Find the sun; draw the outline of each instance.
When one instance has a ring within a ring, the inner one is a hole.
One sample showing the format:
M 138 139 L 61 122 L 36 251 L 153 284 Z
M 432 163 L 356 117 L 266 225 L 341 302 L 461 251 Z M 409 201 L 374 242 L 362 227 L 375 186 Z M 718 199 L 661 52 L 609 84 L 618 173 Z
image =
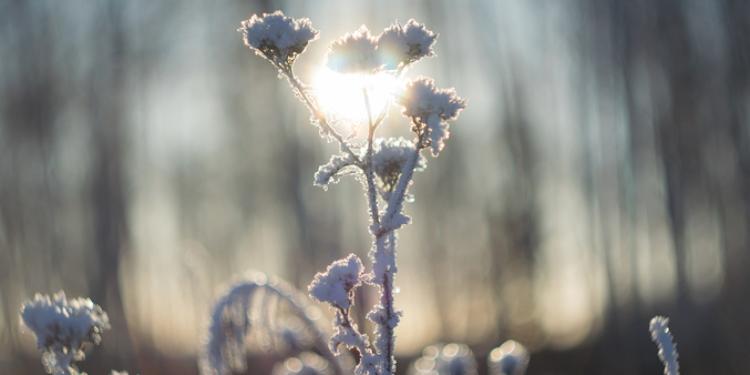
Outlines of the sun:
M 344 74 L 333 71 L 323 66 L 315 73 L 312 84 L 313 93 L 322 111 L 334 121 L 338 127 L 344 126 L 349 127 L 350 131 L 370 123 L 363 93 L 363 88 L 366 89 L 373 118 L 377 117 L 393 100 L 400 88 L 399 80 L 393 75 L 383 72 L 374 75 L 354 74 Z

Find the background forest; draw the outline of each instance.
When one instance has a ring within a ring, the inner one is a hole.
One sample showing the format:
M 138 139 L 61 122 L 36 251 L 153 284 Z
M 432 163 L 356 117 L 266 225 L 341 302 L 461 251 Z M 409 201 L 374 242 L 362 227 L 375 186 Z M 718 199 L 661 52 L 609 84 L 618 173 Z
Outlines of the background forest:
M 670 315 L 684 375 L 750 373 L 745 344 L 750 334 L 750 17 L 750 2 L 739 0 L 395 1 L 22 1 L 0 0 L 0 374 L 41 374 L 33 338 L 19 329 L 18 308 L 36 292 L 88 296 L 107 311 L 114 327 L 82 368 L 97 375 L 112 367 L 142 374 L 193 374 L 212 302 L 233 276 L 252 269 L 276 275 L 303 289 L 330 261 L 352 252 L 364 255 L 369 245 L 365 201 L 356 182 L 342 181 L 331 195 L 313 186 L 313 173 L 335 146 L 320 143 L 304 109 L 265 63 L 246 50 L 236 29 L 249 14 L 280 9 L 293 17 L 309 17 L 323 33 L 296 66 L 301 77 L 315 77 L 330 41 L 364 23 L 374 30 L 414 17 L 440 34 L 436 59 L 426 59 L 413 69 L 457 88 L 470 104 L 452 130 L 452 140 L 438 162 L 416 177 L 416 202 L 407 208 L 415 222 L 401 232 L 398 306 L 404 310 L 397 353 L 403 363 L 418 356 L 425 345 L 440 341 L 466 342 L 480 358 L 508 337 L 524 343 L 533 352 L 528 374 L 657 374 L 661 369 L 647 330 L 651 315 Z M 264 374 L 275 358 L 270 354 L 257 355 L 255 373 Z

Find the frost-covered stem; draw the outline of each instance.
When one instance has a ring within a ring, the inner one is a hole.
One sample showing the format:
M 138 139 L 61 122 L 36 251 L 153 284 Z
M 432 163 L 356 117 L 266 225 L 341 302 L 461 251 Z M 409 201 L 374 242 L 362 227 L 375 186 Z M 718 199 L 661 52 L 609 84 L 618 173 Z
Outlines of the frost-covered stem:
M 313 115 L 317 120 L 324 133 L 329 135 L 332 137 L 339 143 L 341 150 L 347 153 L 360 165 L 361 161 L 356 153 L 351 148 L 344 138 L 330 125 L 326 117 L 307 93 L 304 87 L 304 85 L 294 73 L 291 67 L 277 66 L 281 72 L 285 75 L 290 84 L 295 90 Z
M 360 358 L 364 358 L 366 355 L 370 355 L 371 351 L 368 346 L 368 342 L 364 335 L 357 330 L 351 322 L 350 315 L 350 308 L 345 309 L 337 306 L 337 312 L 340 324 L 351 336 L 356 338 L 356 342 L 354 344 L 355 349 L 359 352 Z
M 373 167 L 372 168 L 373 145 L 374 133 L 376 128 L 379 123 L 373 123 L 371 108 L 367 91 L 367 89 L 363 87 L 363 95 L 369 122 L 368 131 L 368 135 L 365 165 L 364 170 L 367 182 L 367 193 L 372 224 L 374 228 L 378 228 L 380 224 L 379 212 L 377 198 Z
M 396 226 L 393 222 L 394 217 L 401 212 L 405 198 L 406 191 L 411 181 L 421 151 L 423 147 L 423 139 L 424 135 L 420 134 L 414 146 L 414 150 L 407 160 L 403 168 L 402 173 L 394 190 L 391 194 L 386 210 L 381 221 L 383 225 L 377 235 L 385 234 L 394 230 Z

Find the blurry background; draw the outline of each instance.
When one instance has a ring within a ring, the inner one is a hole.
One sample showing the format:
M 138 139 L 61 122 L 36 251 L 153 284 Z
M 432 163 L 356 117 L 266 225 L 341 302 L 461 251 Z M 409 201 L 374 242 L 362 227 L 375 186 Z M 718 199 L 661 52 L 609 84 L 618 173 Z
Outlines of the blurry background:
M 408 75 L 428 74 L 442 86 L 453 86 L 469 101 L 444 152 L 416 177 L 416 202 L 406 207 L 415 222 L 401 232 L 398 305 L 404 312 L 397 345 L 403 365 L 436 340 L 467 342 L 480 357 L 509 337 L 524 342 L 533 352 L 529 374 L 655 374 L 661 371 L 647 331 L 648 319 L 656 313 L 671 316 L 685 374 L 748 374 L 746 338 L 750 336 L 750 237 L 750 2 L 693 0 L 447 1 L 231 1 L 5 1 L 0 2 L 0 374 L 42 373 L 31 336 L 18 329 L 19 304 L 37 292 L 67 291 L 69 296 L 88 295 L 108 311 L 114 327 L 83 367 L 93 374 L 112 368 L 147 374 L 195 374 L 195 359 L 211 304 L 226 283 L 250 268 L 277 275 L 304 289 L 316 271 L 349 251 L 365 256 L 369 243 L 365 202 L 356 183 L 348 179 L 325 192 L 312 184 L 313 172 L 336 148 L 319 140 L 305 110 L 269 65 L 245 49 L 235 28 L 251 13 L 281 9 L 293 17 L 309 16 L 322 35 L 297 64 L 299 75 L 308 80 L 322 62 L 329 41 L 366 23 L 375 34 L 395 20 L 416 19 L 439 33 L 437 56 L 419 63 Z M 388 117 L 384 130 L 396 134 L 409 130 L 397 115 Z

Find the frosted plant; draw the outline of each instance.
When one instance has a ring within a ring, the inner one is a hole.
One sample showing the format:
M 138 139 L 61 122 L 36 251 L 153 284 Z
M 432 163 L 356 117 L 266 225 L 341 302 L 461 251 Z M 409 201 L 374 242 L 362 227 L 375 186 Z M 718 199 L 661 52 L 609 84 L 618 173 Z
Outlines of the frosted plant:
M 668 326 L 669 320 L 668 318 L 661 316 L 656 316 L 650 321 L 649 328 L 652 339 L 656 344 L 659 350 L 658 355 L 664 366 L 664 375 L 679 375 L 678 353 L 672 335 Z
M 394 286 L 396 271 L 396 230 L 411 220 L 403 214 L 403 204 L 410 196 L 408 192 L 414 172 L 425 168 L 427 160 L 420 154 L 424 148 L 431 147 L 433 156 L 438 156 L 448 138 L 448 121 L 455 120 L 466 104 L 453 89 L 438 89 L 430 78 L 420 78 L 406 84 L 406 90 L 393 101 L 399 104 L 413 134 L 412 139 L 391 138 L 385 139 L 376 137 L 376 132 L 386 116 L 388 105 L 379 113 L 373 113 L 368 84 L 362 84 L 362 106 L 368 116 L 366 125 L 368 130 L 366 142 L 356 142 L 339 134 L 311 91 L 294 72 L 295 59 L 317 35 L 307 19 L 291 19 L 278 12 L 252 17 L 242 23 L 241 31 L 248 46 L 271 63 L 289 83 L 294 93 L 312 113 L 312 123 L 317 126 L 323 139 L 337 141 L 341 153 L 332 156 L 315 174 L 315 184 L 325 188 L 345 175 L 353 175 L 362 183 L 368 203 L 372 241 L 369 257 L 372 263 L 371 270 L 367 272 L 359 259 L 353 255 L 335 262 L 323 273 L 318 274 L 308 288 L 314 299 L 330 304 L 334 311 L 334 333 L 329 346 L 338 353 L 341 345 L 358 353 L 359 362 L 355 368 L 355 374 L 394 374 L 396 367 L 394 354 L 395 342 L 394 331 L 402 314 L 394 307 Z M 326 68 L 344 75 L 374 77 L 385 74 L 399 79 L 406 68 L 422 58 L 434 55 L 432 47 L 438 35 L 410 19 L 405 25 L 393 24 L 376 37 L 364 26 L 332 43 L 326 58 Z M 366 316 L 375 326 L 375 336 L 372 341 L 351 321 L 350 312 L 357 286 L 368 283 L 379 289 L 378 302 Z
M 477 375 L 477 363 L 471 350 L 464 344 L 451 343 L 444 345 L 437 344 L 429 346 L 423 350 L 423 356 L 417 359 L 414 363 L 410 370 L 410 375 Z
M 530 359 L 528 351 L 523 345 L 513 340 L 508 340 L 501 345 L 490 352 L 488 359 L 488 367 L 490 375 L 524 375 Z
M 86 357 L 84 350 L 87 345 L 99 345 L 102 332 L 110 328 L 107 315 L 100 306 L 96 305 L 89 299 L 85 298 L 67 299 L 63 291 L 52 296 L 36 294 L 33 300 L 23 303 L 20 313 L 22 324 L 34 333 L 37 342 L 37 346 L 42 352 L 42 361 L 47 373 L 58 375 L 65 375 L 80 374 L 74 363 L 82 360 Z
M 276 365 L 273 370 L 272 375 L 329 375 L 333 374 L 330 364 L 326 360 L 315 354 L 310 352 L 304 352 L 297 356 L 289 358 L 282 363 Z
M 333 373 L 340 375 L 342 371 L 339 362 L 327 348 L 325 335 L 319 328 L 314 317 L 314 307 L 310 305 L 306 298 L 284 282 L 277 280 L 268 280 L 265 275 L 256 273 L 233 285 L 214 305 L 209 328 L 209 333 L 201 359 L 201 373 L 222 375 L 246 370 L 246 342 L 254 327 L 263 337 L 263 341 L 269 341 L 278 336 L 289 346 L 294 347 L 306 340 L 300 338 L 301 330 L 289 329 L 295 326 L 287 322 L 277 326 L 273 320 L 275 314 L 268 308 L 279 301 L 285 302 L 292 315 L 297 318 L 311 335 L 312 344 L 329 362 Z

